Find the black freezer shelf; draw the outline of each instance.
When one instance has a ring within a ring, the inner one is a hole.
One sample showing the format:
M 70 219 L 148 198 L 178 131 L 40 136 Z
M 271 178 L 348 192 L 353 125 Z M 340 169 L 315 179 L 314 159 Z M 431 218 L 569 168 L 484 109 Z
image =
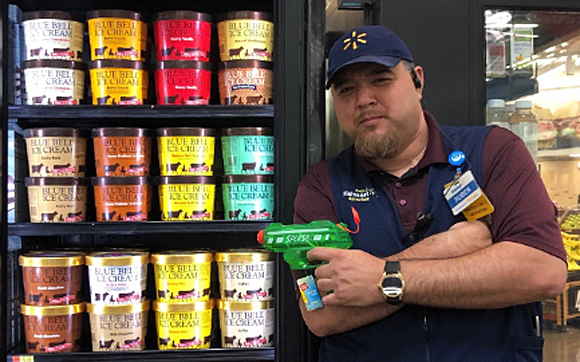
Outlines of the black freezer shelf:
M 155 118 L 170 118 L 174 119 L 185 118 L 189 119 L 194 118 L 267 118 L 274 117 L 274 105 L 249 106 L 241 105 L 233 105 L 229 106 L 221 105 L 189 106 L 163 106 L 153 105 L 131 106 L 96 106 L 88 105 L 66 106 L 37 106 L 25 105 L 23 106 L 10 106 L 8 112 L 9 118 L 23 118 L 40 119 L 55 118 L 60 119 L 65 118 L 77 118 L 81 117 L 85 119 L 130 118 L 134 119 Z
M 92 222 L 70 223 L 18 223 L 8 224 L 8 234 L 12 236 L 39 236 L 62 235 L 96 234 L 113 235 L 139 235 L 156 233 L 157 234 L 176 234 L 199 233 L 226 233 L 257 232 L 267 227 L 271 222 L 257 221 L 246 221 L 242 222 L 219 220 L 211 220 L 213 221 L 191 222 L 163 222 L 159 221 L 137 222 Z
M 267 348 L 239 349 L 217 349 L 195 350 L 181 350 L 177 351 L 169 350 L 164 351 L 152 350 L 125 352 L 111 352 L 95 353 L 91 352 L 43 354 L 21 355 L 7 355 L 7 362 L 18 362 L 29 361 L 40 362 L 75 361 L 138 361 L 142 362 L 153 361 L 169 361 L 174 359 L 181 360 L 218 361 L 274 361 L 275 356 L 275 352 L 274 348 L 266 347 Z

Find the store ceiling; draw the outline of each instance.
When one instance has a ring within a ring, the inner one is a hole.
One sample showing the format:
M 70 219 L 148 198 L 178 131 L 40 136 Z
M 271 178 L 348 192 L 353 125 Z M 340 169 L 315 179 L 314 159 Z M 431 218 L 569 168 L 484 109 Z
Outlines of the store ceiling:
M 564 41 L 568 41 L 579 36 L 580 34 L 580 12 L 561 12 L 540 11 L 535 12 L 536 18 L 539 25 L 537 33 L 538 37 L 535 41 L 537 50 L 542 50 L 558 44 Z
M 535 31 L 537 36 L 533 42 L 537 53 L 554 46 L 558 45 L 563 41 L 571 42 L 580 35 L 580 12 L 544 11 L 534 11 L 529 13 L 533 22 L 539 24 Z M 346 10 L 338 9 L 338 0 L 326 0 L 326 25 L 327 33 L 331 34 L 335 32 L 342 33 L 347 30 L 364 24 L 364 15 L 362 11 Z

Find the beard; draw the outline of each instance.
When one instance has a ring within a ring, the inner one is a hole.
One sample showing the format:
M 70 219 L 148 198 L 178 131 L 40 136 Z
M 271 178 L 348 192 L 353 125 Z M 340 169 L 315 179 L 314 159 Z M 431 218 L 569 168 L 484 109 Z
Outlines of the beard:
M 372 135 L 364 134 L 357 135 L 354 141 L 355 149 L 358 155 L 367 158 L 385 158 L 387 159 L 395 157 L 399 152 L 400 141 L 398 136 L 392 132 L 389 132 L 381 136 L 372 137 Z

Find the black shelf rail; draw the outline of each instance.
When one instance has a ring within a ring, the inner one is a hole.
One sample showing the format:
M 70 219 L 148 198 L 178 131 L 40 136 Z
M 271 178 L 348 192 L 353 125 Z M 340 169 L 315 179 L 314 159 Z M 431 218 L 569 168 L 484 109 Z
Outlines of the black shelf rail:
M 130 235 L 163 234 L 215 233 L 240 233 L 257 232 L 267 227 L 271 222 L 257 221 L 246 221 L 242 222 L 214 220 L 205 222 L 160 222 L 153 221 L 143 222 L 92 222 L 70 223 L 20 223 L 8 224 L 8 231 L 9 235 L 18 236 L 41 236 L 64 235 L 103 234 L 104 235 Z
M 90 361 L 138 361 L 142 362 L 155 361 L 167 361 L 173 359 L 180 360 L 219 361 L 274 361 L 275 356 L 275 352 L 274 348 L 266 347 L 267 348 L 237 349 L 215 349 L 193 350 L 167 350 L 163 351 L 153 350 L 122 352 L 92 353 L 94 352 L 32 354 L 10 355 L 7 356 L 7 361 L 12 362 L 35 361 L 33 362 Z
M 88 105 L 66 106 L 27 106 L 10 106 L 8 109 L 8 118 L 55 119 L 79 118 L 80 115 L 83 119 L 102 119 L 113 118 L 141 119 L 154 118 L 161 119 L 165 118 L 178 119 L 205 118 L 270 118 L 274 117 L 274 105 L 268 105 L 251 106 L 239 105 L 234 105 L 228 106 L 222 105 L 190 106 L 163 106 L 153 105 L 131 106 L 96 106 Z

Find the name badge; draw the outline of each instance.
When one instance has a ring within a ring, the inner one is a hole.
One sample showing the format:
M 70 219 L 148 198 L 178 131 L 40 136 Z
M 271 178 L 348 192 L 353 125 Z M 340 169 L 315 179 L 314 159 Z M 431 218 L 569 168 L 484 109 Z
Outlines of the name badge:
M 486 193 L 482 193 L 482 195 L 473 203 L 466 208 L 462 212 L 468 221 L 476 220 L 480 219 L 485 216 L 491 214 L 494 210 L 493 206 L 485 194 Z
M 470 170 L 460 175 L 460 177 L 452 182 L 444 186 L 444 196 L 451 208 L 453 215 L 457 215 L 478 199 L 483 193 L 473 176 L 472 172 Z

